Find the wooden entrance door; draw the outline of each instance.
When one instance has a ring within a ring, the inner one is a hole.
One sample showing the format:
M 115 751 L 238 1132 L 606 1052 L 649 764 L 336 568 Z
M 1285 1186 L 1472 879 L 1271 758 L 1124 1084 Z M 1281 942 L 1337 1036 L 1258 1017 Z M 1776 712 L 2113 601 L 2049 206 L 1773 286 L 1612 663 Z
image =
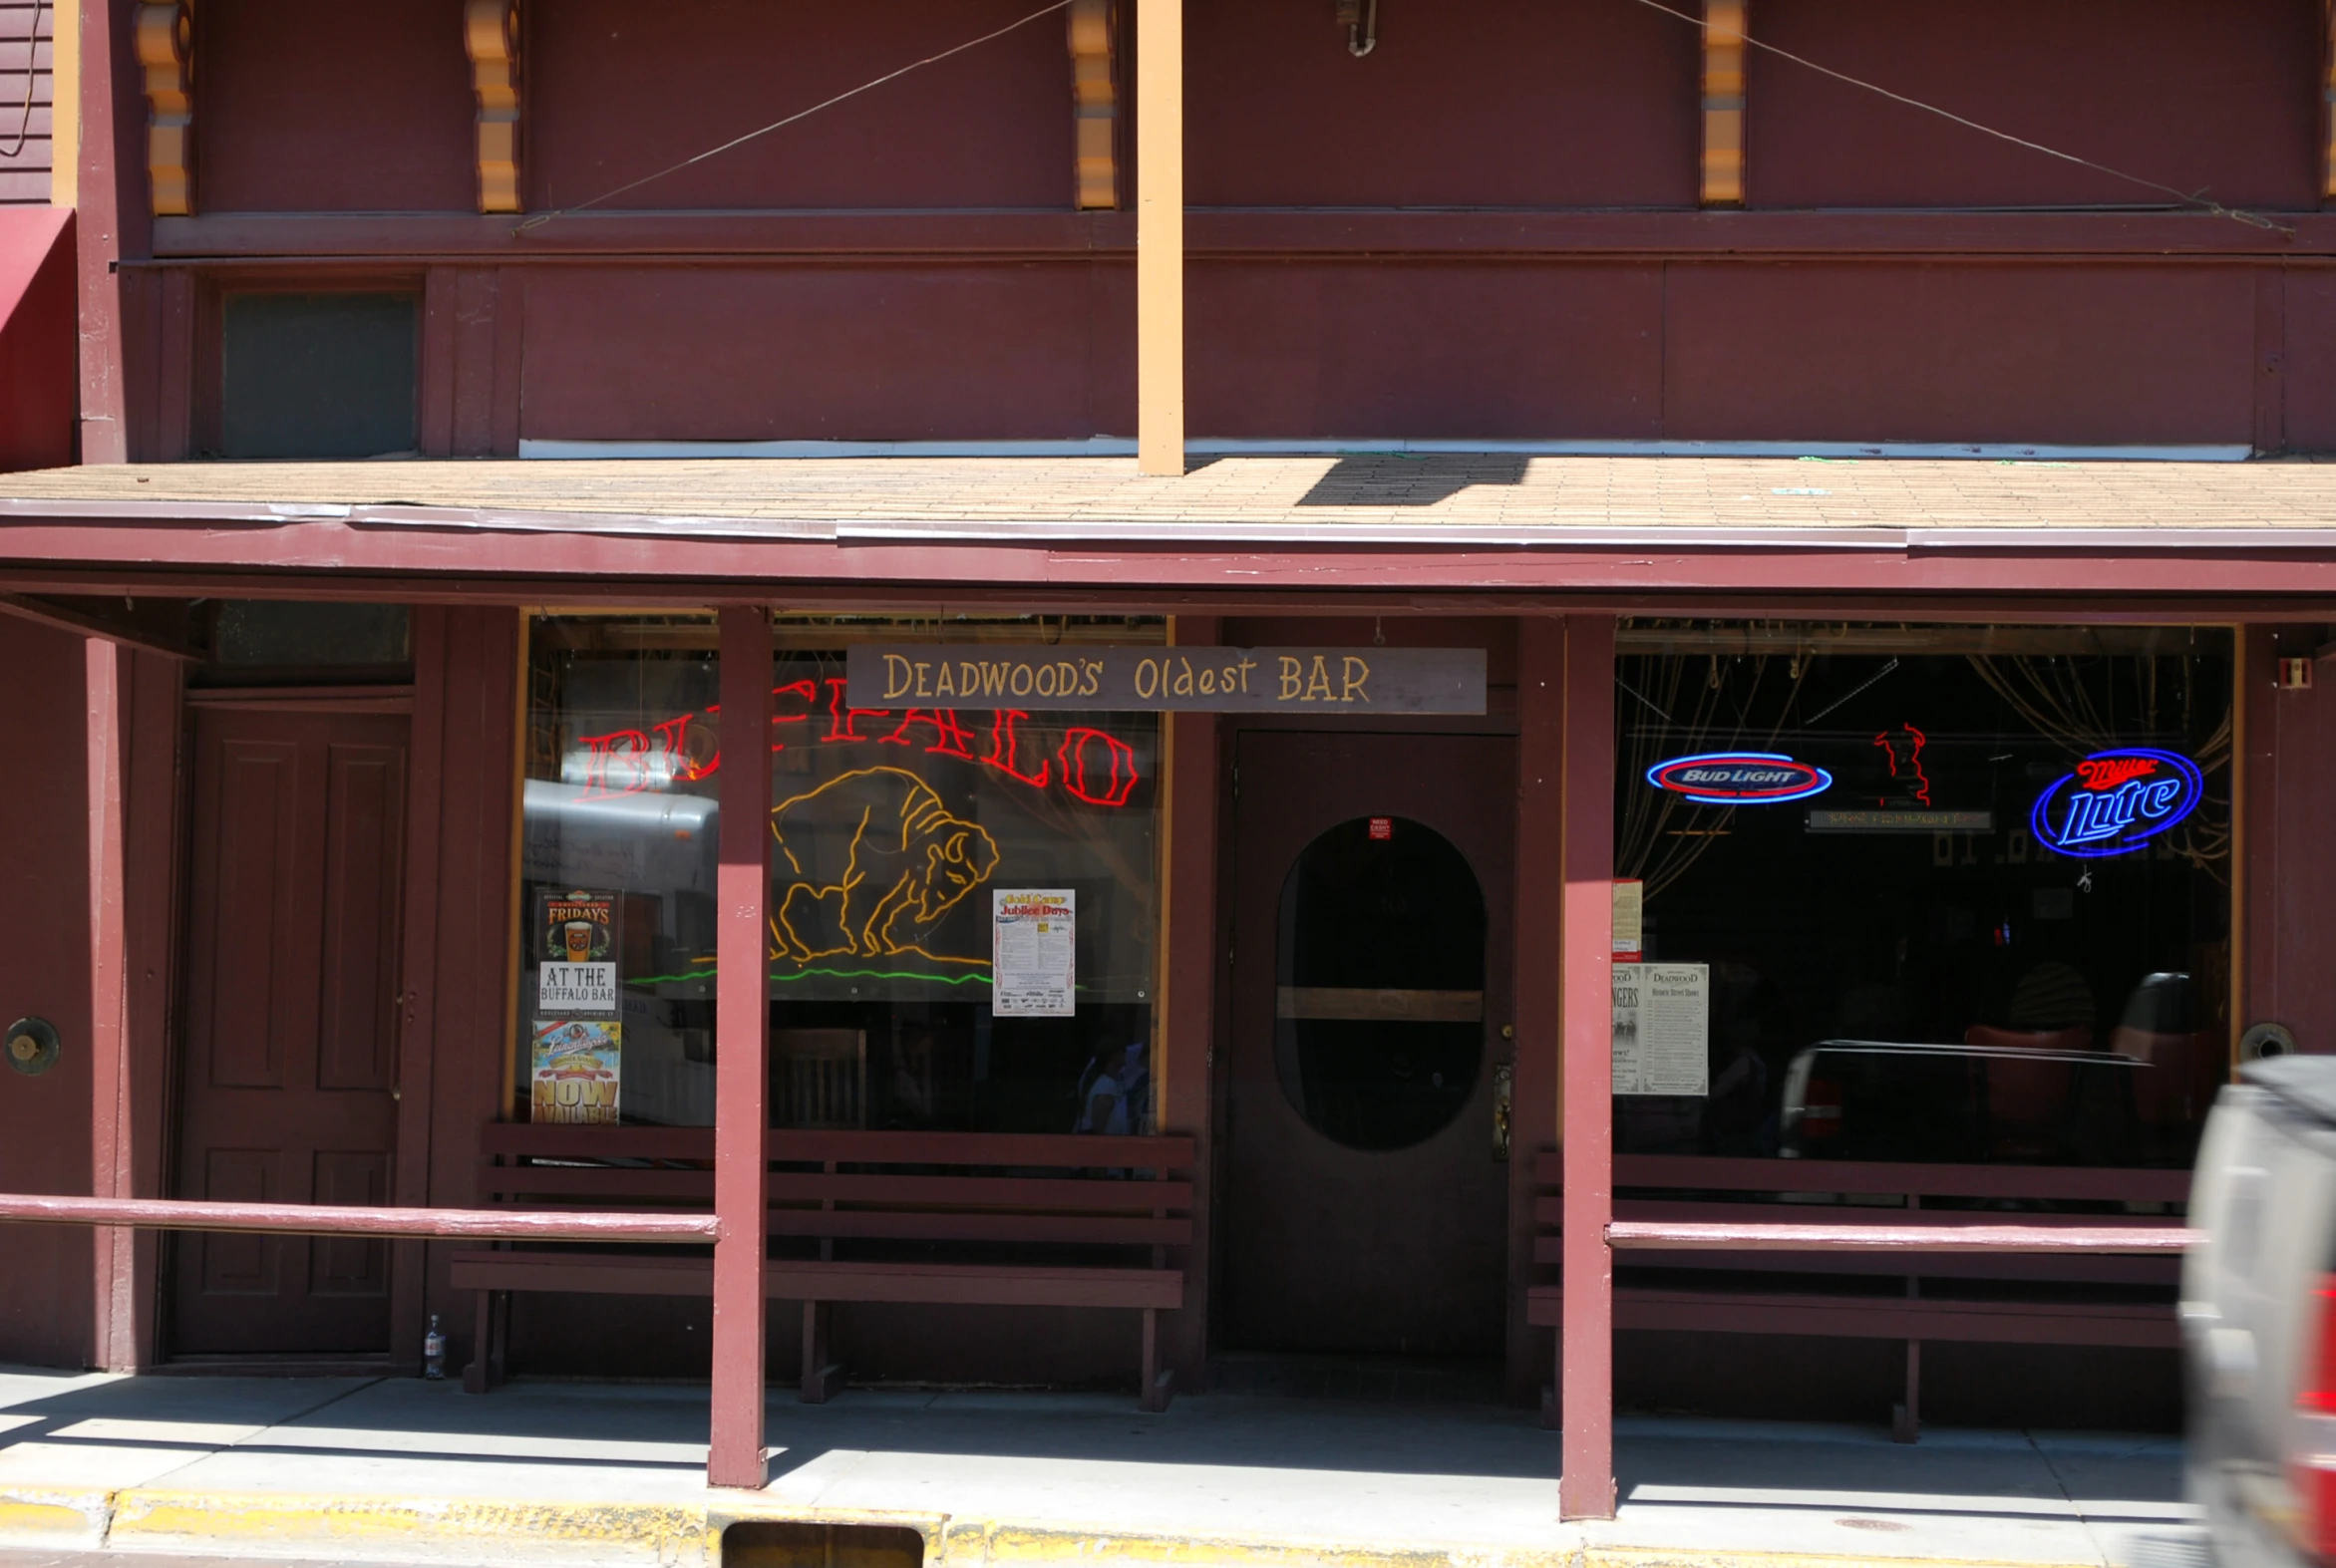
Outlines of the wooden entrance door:
M 402 716 L 200 708 L 195 718 L 188 973 L 176 1169 L 179 1196 L 217 1200 L 345 1204 L 389 1203 L 395 1130 L 395 1024 L 408 725 Z M 381 1353 L 390 1349 L 389 1246 L 378 1239 L 183 1234 L 173 1248 L 169 1347 L 174 1354 Z
M 1506 1167 L 1493 1157 L 1496 1069 L 1508 1061 L 1510 864 L 1515 806 L 1514 741 L 1502 737 L 1242 733 L 1236 744 L 1232 1056 L 1225 1131 L 1223 1343 L 1228 1350 L 1495 1356 L 1503 1348 Z

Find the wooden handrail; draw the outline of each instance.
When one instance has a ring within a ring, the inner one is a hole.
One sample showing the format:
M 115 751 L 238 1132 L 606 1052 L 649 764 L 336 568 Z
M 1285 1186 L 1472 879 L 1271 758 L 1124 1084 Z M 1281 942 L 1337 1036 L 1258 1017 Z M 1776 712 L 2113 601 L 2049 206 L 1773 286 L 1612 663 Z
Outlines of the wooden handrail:
M 2121 1254 L 2178 1252 L 2199 1241 L 2199 1234 L 2176 1224 L 2151 1227 L 2011 1224 L 1904 1225 L 1776 1224 L 1662 1221 L 1615 1221 L 1606 1228 L 1608 1243 L 1616 1249 L 1657 1250 L 1821 1251 Z
M 701 1243 L 717 1238 L 720 1224 L 711 1213 L 518 1212 L 498 1210 L 366 1207 L 13 1194 L 0 1194 L 0 1221 L 206 1231 L 318 1235 L 363 1235 L 500 1240 Z

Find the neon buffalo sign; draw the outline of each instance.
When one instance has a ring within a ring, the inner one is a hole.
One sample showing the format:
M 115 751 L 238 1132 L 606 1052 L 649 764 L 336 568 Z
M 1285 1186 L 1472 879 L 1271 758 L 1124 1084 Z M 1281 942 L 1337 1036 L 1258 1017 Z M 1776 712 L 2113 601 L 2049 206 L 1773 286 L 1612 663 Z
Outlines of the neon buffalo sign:
M 1830 787 L 1834 781 L 1827 771 L 1780 754 L 1722 753 L 1685 757 L 1654 765 L 1645 776 L 1650 784 L 1680 794 L 1699 804 L 1721 805 L 1780 803 L 1810 797 Z
M 773 753 L 788 750 L 787 734 L 801 744 L 870 743 L 911 748 L 923 739 L 922 751 L 985 766 L 1026 786 L 1043 790 L 1055 784 L 1077 800 L 1113 808 L 1127 804 L 1140 781 L 1135 748 L 1106 732 L 1083 726 L 1068 727 L 1052 755 L 1033 754 L 1020 728 L 1029 713 L 1013 709 L 995 710 L 985 725 L 969 729 L 951 709 L 872 710 L 849 707 L 843 677 L 818 682 L 807 678 L 774 688 Z M 704 780 L 719 772 L 721 759 L 712 728 L 698 722 L 720 713 L 719 704 L 647 727 L 576 738 L 585 751 L 580 759 L 580 800 L 607 799 Z M 785 729 L 802 725 L 823 731 L 811 740 L 812 732 Z
M 2040 842 L 2063 854 L 2078 857 L 2106 857 L 2130 853 L 2145 847 L 2150 839 L 2184 820 L 2203 800 L 2202 773 L 2191 760 L 2167 751 L 2127 747 L 2093 754 L 2039 795 L 2031 810 L 2031 831 Z

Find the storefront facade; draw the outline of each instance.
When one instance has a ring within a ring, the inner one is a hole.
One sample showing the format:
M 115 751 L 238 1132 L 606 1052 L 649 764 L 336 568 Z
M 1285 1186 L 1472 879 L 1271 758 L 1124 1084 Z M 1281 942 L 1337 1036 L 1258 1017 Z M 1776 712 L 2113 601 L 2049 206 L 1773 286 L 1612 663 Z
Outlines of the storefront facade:
M 2202 1107 L 2246 1054 L 2329 1040 L 2322 655 L 2336 614 L 2336 486 L 2291 457 L 2336 445 L 2320 9 L 2299 0 L 2108 21 L 1970 10 L 1913 35 L 1816 7 L 1477 6 L 1361 34 L 1241 6 L 925 7 L 873 22 L 705 7 L 645 34 L 616 10 L 447 6 L 373 36 L 339 12 L 86 6 L 79 71 L 80 464 L 0 483 L 0 653 L 28 773 L 9 811 L 0 1194 L 694 1220 L 692 1233 L 541 1245 L 456 1224 L 390 1234 L 11 1229 L 0 1357 L 67 1366 L 417 1370 L 435 1320 L 455 1374 L 714 1378 L 717 1462 L 756 1449 L 741 1389 L 925 1382 L 1123 1390 L 1148 1404 L 1222 1387 L 1550 1402 L 1567 1437 L 1568 1511 L 1596 1513 L 1612 1408 L 1952 1419 L 2167 1424 L 2178 1409 L 2169 1256 L 1816 1253 L 1629 1239 L 1631 1224 L 1958 1224 L 2174 1231 Z M 719 158 L 675 163 L 772 117 L 770 59 L 815 103 L 948 45 L 946 62 Z M 2057 160 L 1905 112 L 1908 94 L 2087 154 Z M 1745 51 L 1769 27 L 1776 47 L 1890 81 L 1892 102 Z M 2125 164 L 2210 197 L 2133 208 Z M 2023 86 L 1994 69 L 2004 37 L 2052 68 Z

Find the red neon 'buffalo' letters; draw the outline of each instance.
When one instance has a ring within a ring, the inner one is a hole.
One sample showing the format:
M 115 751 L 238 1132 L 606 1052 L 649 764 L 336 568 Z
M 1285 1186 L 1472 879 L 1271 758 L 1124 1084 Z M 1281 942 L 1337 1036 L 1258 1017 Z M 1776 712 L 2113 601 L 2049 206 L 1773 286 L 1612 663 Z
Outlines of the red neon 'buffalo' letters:
M 950 756 L 989 767 L 1032 788 L 1043 789 L 1058 780 L 1068 794 L 1086 803 L 1115 808 L 1126 804 L 1141 782 L 1135 748 L 1107 732 L 1084 726 L 1069 727 L 1053 757 L 1039 759 L 1033 773 L 1022 756 L 1019 726 L 1031 716 L 1023 710 L 995 709 L 984 755 L 970 751 L 971 733 L 954 709 L 864 710 L 845 706 L 843 679 L 827 681 L 830 723 L 821 743 L 863 742 L 909 746 L 920 727 L 932 733 L 924 753 Z M 623 730 L 577 739 L 587 750 L 582 800 L 607 799 L 641 792 L 667 783 L 699 783 L 719 773 L 722 759 L 719 745 L 701 762 L 692 750 L 692 725 L 701 719 L 719 719 L 719 704 L 654 723 L 648 731 Z M 773 726 L 808 724 L 819 704 L 818 684 L 808 679 L 774 688 L 773 697 L 793 697 L 805 705 L 802 713 L 773 713 Z M 860 718 L 898 719 L 887 734 L 862 734 L 855 723 Z M 774 739 L 771 751 L 784 752 L 787 744 Z
M 1103 732 L 1083 726 L 1069 729 L 1057 754 L 1065 789 L 1077 798 L 1095 804 L 1115 807 L 1126 804 L 1139 781 L 1134 748 Z M 1089 747 L 1100 742 L 1108 759 L 1108 782 L 1099 791 L 1090 778 Z

